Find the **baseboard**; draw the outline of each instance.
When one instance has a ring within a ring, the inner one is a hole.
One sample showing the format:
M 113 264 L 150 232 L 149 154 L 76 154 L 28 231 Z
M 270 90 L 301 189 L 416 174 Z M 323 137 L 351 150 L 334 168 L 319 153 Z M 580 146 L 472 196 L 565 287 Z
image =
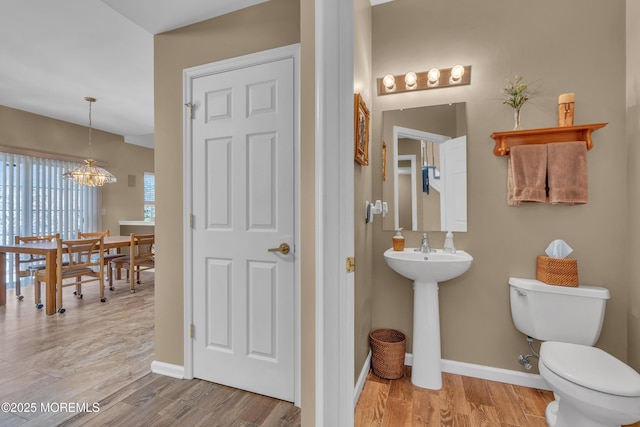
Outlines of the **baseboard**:
M 360 374 L 355 386 L 354 393 L 354 409 L 356 405 L 363 388 L 366 381 L 367 376 L 370 369 L 371 360 L 372 354 L 370 350 L 364 363 Z
M 481 365 L 442 359 L 441 364 L 442 371 L 444 372 L 505 383 L 527 387 L 547 390 L 551 390 L 542 377 L 538 374 L 533 374 L 504 369 Z M 405 365 L 412 366 L 412 362 L 413 358 L 412 354 L 407 353 L 405 356 Z
M 185 379 L 184 372 L 184 366 L 183 366 L 156 361 L 152 361 L 151 366 L 151 372 L 166 376 L 181 379 Z

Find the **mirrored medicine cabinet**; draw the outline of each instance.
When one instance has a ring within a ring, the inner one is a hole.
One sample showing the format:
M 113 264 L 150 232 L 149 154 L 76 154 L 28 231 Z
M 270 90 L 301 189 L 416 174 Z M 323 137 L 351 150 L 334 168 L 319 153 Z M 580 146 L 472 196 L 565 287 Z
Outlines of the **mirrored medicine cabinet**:
M 383 228 L 387 230 L 440 231 L 467 231 L 467 132 L 465 103 L 454 103 L 449 104 L 383 111 L 383 140 L 386 146 L 386 161 L 383 176 L 383 198 L 388 203 L 389 211 L 383 221 Z

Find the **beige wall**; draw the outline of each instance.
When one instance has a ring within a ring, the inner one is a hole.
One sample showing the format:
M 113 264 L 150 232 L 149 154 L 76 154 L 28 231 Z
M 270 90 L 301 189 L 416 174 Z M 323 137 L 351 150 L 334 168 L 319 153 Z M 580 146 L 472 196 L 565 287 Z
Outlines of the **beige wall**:
M 301 279 L 301 328 L 302 332 L 301 369 L 302 402 L 301 415 L 302 426 L 315 426 L 315 361 L 315 259 L 315 249 L 316 245 L 315 228 L 315 134 L 315 0 L 300 0 L 301 76 L 301 180 L 300 186 L 303 190 L 301 196 Z
M 314 0 L 272 0 L 265 3 L 193 25 L 155 36 L 156 165 L 157 201 L 156 229 L 157 253 L 155 336 L 155 360 L 178 365 L 183 365 L 183 267 L 182 262 L 183 220 L 182 212 L 183 184 L 183 130 L 182 126 L 183 108 L 182 75 L 183 69 L 273 48 L 301 42 L 301 236 L 302 246 L 299 254 L 301 258 L 302 370 L 302 419 L 304 425 L 313 425 L 315 402 L 315 349 L 315 277 L 314 140 L 315 129 L 314 122 Z
M 373 202 L 372 193 L 372 170 L 371 157 L 374 150 L 381 148 L 373 143 L 370 147 L 370 166 L 363 166 L 354 161 L 354 245 L 356 264 L 356 268 L 354 280 L 355 319 L 354 328 L 354 374 L 356 382 L 369 352 L 369 340 L 368 335 L 372 322 L 372 272 L 373 226 L 382 221 L 382 215 L 375 215 L 373 223 L 365 224 L 364 218 L 366 201 Z M 360 93 L 368 108 L 372 108 L 371 73 L 371 9 L 369 0 L 354 0 L 354 17 L 355 21 L 354 46 L 354 93 Z M 374 142 L 372 138 L 370 144 Z
M 143 220 L 143 173 L 154 171 L 154 150 L 126 143 L 122 136 L 93 129 L 92 134 L 92 152 L 96 160 L 103 162 L 104 167 L 117 177 L 117 183 L 105 185 L 102 190 L 102 205 L 106 212 L 102 219 L 102 228 L 110 230 L 112 235 L 119 234 L 119 220 Z M 0 145 L 83 158 L 89 157 L 88 128 L 6 107 L 0 105 Z M 136 187 L 128 187 L 128 175 L 136 175 Z M 99 112 L 99 105 L 93 108 L 94 118 Z
M 637 189 L 640 184 L 640 172 L 639 168 L 640 160 L 640 55 L 638 48 L 640 44 L 640 29 L 637 24 L 640 14 L 640 3 L 634 0 L 627 0 L 627 92 L 627 132 L 628 154 L 627 160 L 628 174 L 628 186 L 629 214 L 628 228 L 629 242 L 629 277 L 628 281 L 629 291 L 629 327 L 628 334 L 629 352 L 628 361 L 636 370 L 640 370 L 640 265 L 637 261 L 640 257 L 640 224 L 638 220 L 640 216 L 640 200 Z
M 606 286 L 612 294 L 598 346 L 627 361 L 629 291 L 627 249 L 627 159 L 625 133 L 625 0 L 609 1 L 605 9 L 601 0 L 583 0 L 522 2 L 458 0 L 396 0 L 373 8 L 373 78 L 459 64 L 472 66 L 471 85 L 373 98 L 373 198 L 382 198 L 379 150 L 383 110 L 466 101 L 468 128 L 468 233 L 455 233 L 456 247 L 470 252 L 475 259 L 468 273 L 440 286 L 442 357 L 448 359 L 516 370 L 520 370 L 516 355 L 528 351 L 525 337 L 513 325 L 510 312 L 508 282 L 510 276 L 535 277 L 535 259 L 554 238 L 564 239 L 573 247 L 581 282 Z M 535 98 L 521 110 L 523 128 L 550 127 L 557 125 L 556 107 L 559 93 L 576 92 L 575 123 L 610 123 L 594 134 L 595 148 L 588 153 L 590 202 L 576 207 L 541 205 L 514 207 L 506 206 L 506 184 L 507 158 L 493 156 L 491 133 L 513 128 L 513 111 L 501 103 L 504 81 L 518 74 L 538 89 Z M 391 245 L 392 232 L 383 231 L 380 223 L 374 223 L 372 327 L 393 327 L 408 334 L 408 351 L 411 351 L 413 296 L 410 282 L 392 272 L 383 261 L 382 252 Z M 419 246 L 421 232 L 406 232 L 408 246 Z M 431 232 L 431 245 L 442 248 L 444 233 Z

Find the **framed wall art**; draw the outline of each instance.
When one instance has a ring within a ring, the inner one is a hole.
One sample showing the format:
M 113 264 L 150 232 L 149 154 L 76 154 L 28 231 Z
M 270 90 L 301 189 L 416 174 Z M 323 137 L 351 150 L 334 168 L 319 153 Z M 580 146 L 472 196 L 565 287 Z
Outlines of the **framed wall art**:
M 382 178 L 383 182 L 386 181 L 386 176 L 387 156 L 387 147 L 385 142 L 383 139 L 382 144 Z
M 354 120 L 354 135 L 355 141 L 354 146 L 354 160 L 365 167 L 369 164 L 369 132 L 370 114 L 368 109 L 360 94 L 356 93 L 354 96 L 354 105 L 355 109 Z

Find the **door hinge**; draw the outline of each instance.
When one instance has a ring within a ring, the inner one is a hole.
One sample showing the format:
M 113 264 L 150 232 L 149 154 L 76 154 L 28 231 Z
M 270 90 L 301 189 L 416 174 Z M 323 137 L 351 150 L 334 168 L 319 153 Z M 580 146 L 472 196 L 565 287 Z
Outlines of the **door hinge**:
M 355 257 L 347 257 L 346 260 L 346 271 L 349 272 L 354 272 L 355 270 Z
M 193 119 L 193 104 L 191 103 L 187 103 L 183 104 L 189 109 L 189 118 Z
M 194 339 L 194 332 L 195 328 L 194 324 L 190 324 L 189 331 L 190 338 Z
M 193 214 L 189 214 L 189 227 L 192 228 L 193 228 L 194 220 L 194 216 Z

